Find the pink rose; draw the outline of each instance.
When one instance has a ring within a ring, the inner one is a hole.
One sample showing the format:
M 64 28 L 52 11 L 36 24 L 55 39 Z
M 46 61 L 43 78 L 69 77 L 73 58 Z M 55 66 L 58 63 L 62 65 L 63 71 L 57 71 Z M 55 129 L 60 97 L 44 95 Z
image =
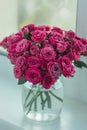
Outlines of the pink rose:
M 11 63 L 14 64 L 16 63 L 17 55 L 16 55 L 12 53 L 8 53 L 8 55 L 7 56 L 9 60 L 10 58 Z
M 25 39 L 21 40 L 21 41 L 17 43 L 16 50 L 17 53 L 22 53 L 27 50 L 28 50 L 31 43 L 29 40 Z
M 29 34 L 30 32 L 35 30 L 36 26 L 33 24 L 29 24 L 25 26 L 20 29 L 20 31 L 22 34 L 23 35 Z
M 24 65 L 25 67 L 26 62 L 26 58 L 23 56 L 19 56 L 16 60 L 16 66 L 19 68 L 23 67 Z
M 40 59 L 38 57 L 34 56 L 30 56 L 29 55 L 28 60 L 27 62 L 29 67 L 39 67 L 40 65 Z
M 63 53 L 65 50 L 66 52 L 66 50 L 68 47 L 68 43 L 66 42 L 58 42 L 57 45 L 57 50 L 59 53 Z
M 63 35 L 62 35 L 59 33 L 55 33 L 48 39 L 51 44 L 55 46 L 57 46 L 57 43 L 61 41 L 63 41 Z
M 49 73 L 52 77 L 56 77 L 60 76 L 61 72 L 61 70 L 60 65 L 56 62 L 49 62 L 47 65 L 47 66 Z
M 72 65 L 65 65 L 67 66 L 63 66 L 63 74 L 65 77 L 69 77 L 73 75 L 75 72 L 74 66 Z
M 29 24 L 27 25 L 30 32 L 34 31 L 37 27 L 35 24 Z
M 14 72 L 15 78 L 19 79 L 23 77 L 23 73 L 21 69 L 16 66 L 15 65 L 13 70 Z
M 36 45 L 31 45 L 30 50 L 30 54 L 32 55 L 36 55 L 36 57 L 39 53 L 39 47 Z
M 39 42 L 43 41 L 46 37 L 46 35 L 44 31 L 36 30 L 32 32 L 32 37 L 31 37 L 34 42 Z
M 62 72 L 65 77 L 69 77 L 73 75 L 75 72 L 74 66 L 72 65 L 72 61 L 66 56 L 62 56 L 64 57 L 60 57 L 58 60 L 58 61 L 61 65 L 61 68 Z
M 67 31 L 65 31 L 65 37 L 71 39 L 76 37 L 76 34 L 71 30 Z
M 87 53 L 87 40 L 83 38 L 82 37 L 81 41 L 84 46 L 85 46 L 85 51 L 84 49 L 83 55 L 85 55 L 86 57 Z
M 50 27 L 45 25 L 40 25 L 42 26 L 38 26 L 37 29 L 44 31 L 50 32 L 48 31 L 50 31 Z
M 69 50 L 71 51 L 67 53 L 67 56 L 72 60 L 80 60 L 80 53 L 75 50 Z
M 17 34 L 13 34 L 8 37 L 8 43 L 12 44 L 20 41 L 21 39 L 22 41 L 22 37 L 21 33 L 15 33 Z
M 6 37 L 0 42 L 0 46 L 2 46 L 4 48 L 8 48 L 8 37 Z
M 48 40 L 44 40 L 42 43 L 42 47 L 44 48 L 45 47 L 52 47 L 53 49 L 53 45 L 51 44 L 50 43 Z
M 54 50 L 52 49 L 54 48 L 49 47 L 45 47 L 41 49 L 40 56 L 41 58 L 47 61 L 54 60 L 56 56 L 56 54 Z
M 41 73 L 39 69 L 35 68 L 28 68 L 26 71 L 25 76 L 26 80 L 30 82 L 35 85 L 36 84 L 41 82 Z
M 8 46 L 7 51 L 10 53 L 16 54 L 16 49 L 17 43 L 9 43 Z
M 80 41 L 82 40 L 76 40 L 75 38 L 73 45 L 73 46 L 76 51 L 80 53 L 85 52 L 86 48 L 85 45 Z
M 43 78 L 42 79 L 42 85 L 45 89 L 49 89 L 51 86 L 52 85 L 55 83 L 56 79 L 57 78 L 52 78 L 52 77 L 48 72 L 46 73 L 45 73 Z
M 63 34 L 62 28 L 61 30 L 59 27 L 53 27 L 52 30 L 53 32 L 57 32 L 58 33 Z
M 63 66 L 67 66 L 72 64 L 72 62 L 69 57 L 68 58 L 65 54 L 65 56 L 61 57 L 63 56 L 59 57 L 58 62 L 59 63 Z

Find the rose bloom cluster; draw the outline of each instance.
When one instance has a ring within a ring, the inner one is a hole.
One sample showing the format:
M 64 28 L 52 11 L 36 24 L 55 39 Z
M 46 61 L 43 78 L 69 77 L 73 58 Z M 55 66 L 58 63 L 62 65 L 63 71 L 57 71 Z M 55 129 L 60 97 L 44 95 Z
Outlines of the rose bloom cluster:
M 10 60 L 13 65 L 14 63 L 14 74 L 17 79 L 25 79 L 25 80 L 30 82 L 34 85 L 38 84 L 38 83 L 42 85 L 45 89 L 49 89 L 56 81 L 61 75 L 66 76 L 64 77 L 69 77 L 73 76 L 75 72 L 75 68 L 73 64 L 73 61 L 79 61 L 82 54 L 83 55 L 87 55 L 87 42 L 85 39 L 81 38 L 80 38 L 72 31 L 65 31 L 61 29 L 58 27 L 51 27 L 43 25 L 41 26 L 37 26 L 33 24 L 29 24 L 20 29 L 21 30 L 17 33 L 4 38 L 0 43 L 0 45 L 7 49 L 8 54 L 7 56 Z

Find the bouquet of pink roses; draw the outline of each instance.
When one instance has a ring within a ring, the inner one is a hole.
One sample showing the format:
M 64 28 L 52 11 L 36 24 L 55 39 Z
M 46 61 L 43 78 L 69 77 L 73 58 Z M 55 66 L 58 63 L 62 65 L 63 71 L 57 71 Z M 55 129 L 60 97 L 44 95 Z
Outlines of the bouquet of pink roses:
M 0 43 L 0 46 L 6 48 L 8 53 L 7 56 L 10 60 L 13 65 L 14 65 L 14 69 L 13 69 L 15 77 L 18 79 L 18 84 L 23 84 L 27 81 L 28 81 L 33 84 L 31 85 L 33 86 L 38 84 L 42 86 L 43 88 L 48 89 L 52 86 L 54 85 L 58 78 L 62 75 L 66 77 L 71 77 L 74 75 L 75 71 L 75 66 L 80 67 L 78 68 L 86 67 L 87 69 L 87 64 L 80 60 L 82 55 L 87 57 L 87 40 L 83 38 L 78 37 L 73 31 L 65 31 L 61 29 L 58 27 L 54 27 L 52 28 L 48 26 L 43 25 L 41 26 L 37 26 L 33 24 L 30 24 L 20 29 L 20 31 L 16 33 L 4 38 Z M 32 103 L 31 101 L 27 104 L 25 103 L 26 106 L 30 108 L 28 109 L 31 110 L 31 106 L 38 96 L 42 94 L 43 93 L 37 93 L 34 98 L 33 96 L 32 99 Z M 48 101 L 48 106 L 50 101 L 50 97 L 49 94 L 45 92 L 46 96 L 47 96 L 46 101 Z M 61 99 L 52 93 L 51 92 L 52 95 L 61 101 L 63 100 Z M 25 100 L 26 102 L 31 92 L 29 92 Z
M 76 65 L 78 67 L 87 67 L 87 65 L 81 61 L 80 60 L 81 55 L 87 56 L 87 40 L 82 38 L 80 38 L 72 31 L 65 31 L 57 27 L 50 28 L 49 26 L 37 26 L 33 24 L 30 24 L 20 29 L 20 31 L 5 38 L 1 41 L 0 45 L 7 49 L 8 54 L 7 56 L 10 60 L 13 65 L 14 63 L 14 74 L 17 79 L 19 79 L 19 84 L 28 81 L 35 85 L 39 83 L 42 84 L 43 87 L 47 89 L 51 87 L 59 77 L 59 76 L 64 75 L 62 76 L 68 77 L 73 76 L 74 72 L 75 74 L 75 69 L 74 65 Z

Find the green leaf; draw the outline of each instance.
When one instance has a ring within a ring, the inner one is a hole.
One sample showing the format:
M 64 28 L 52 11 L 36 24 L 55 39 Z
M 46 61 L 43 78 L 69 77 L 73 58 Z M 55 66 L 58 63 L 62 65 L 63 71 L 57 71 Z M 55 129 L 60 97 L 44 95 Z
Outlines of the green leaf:
M 24 84 L 26 81 L 26 79 L 24 78 L 22 78 L 18 80 L 18 85 Z
M 74 65 L 79 68 L 85 67 L 86 68 L 87 68 L 87 64 L 82 61 L 74 61 Z

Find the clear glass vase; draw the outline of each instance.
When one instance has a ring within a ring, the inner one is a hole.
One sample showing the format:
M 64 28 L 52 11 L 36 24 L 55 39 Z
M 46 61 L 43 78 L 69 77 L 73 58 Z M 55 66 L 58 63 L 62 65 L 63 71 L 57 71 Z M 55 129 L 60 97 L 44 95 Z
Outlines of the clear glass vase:
M 49 89 L 47 90 L 43 88 L 40 84 L 36 85 L 35 85 L 30 84 L 32 83 L 26 82 L 23 87 L 22 100 L 24 113 L 26 117 L 32 120 L 37 121 L 50 121 L 55 119 L 59 117 L 62 107 L 63 103 L 63 99 L 64 95 L 63 86 L 60 80 L 58 79 L 56 83 Z

